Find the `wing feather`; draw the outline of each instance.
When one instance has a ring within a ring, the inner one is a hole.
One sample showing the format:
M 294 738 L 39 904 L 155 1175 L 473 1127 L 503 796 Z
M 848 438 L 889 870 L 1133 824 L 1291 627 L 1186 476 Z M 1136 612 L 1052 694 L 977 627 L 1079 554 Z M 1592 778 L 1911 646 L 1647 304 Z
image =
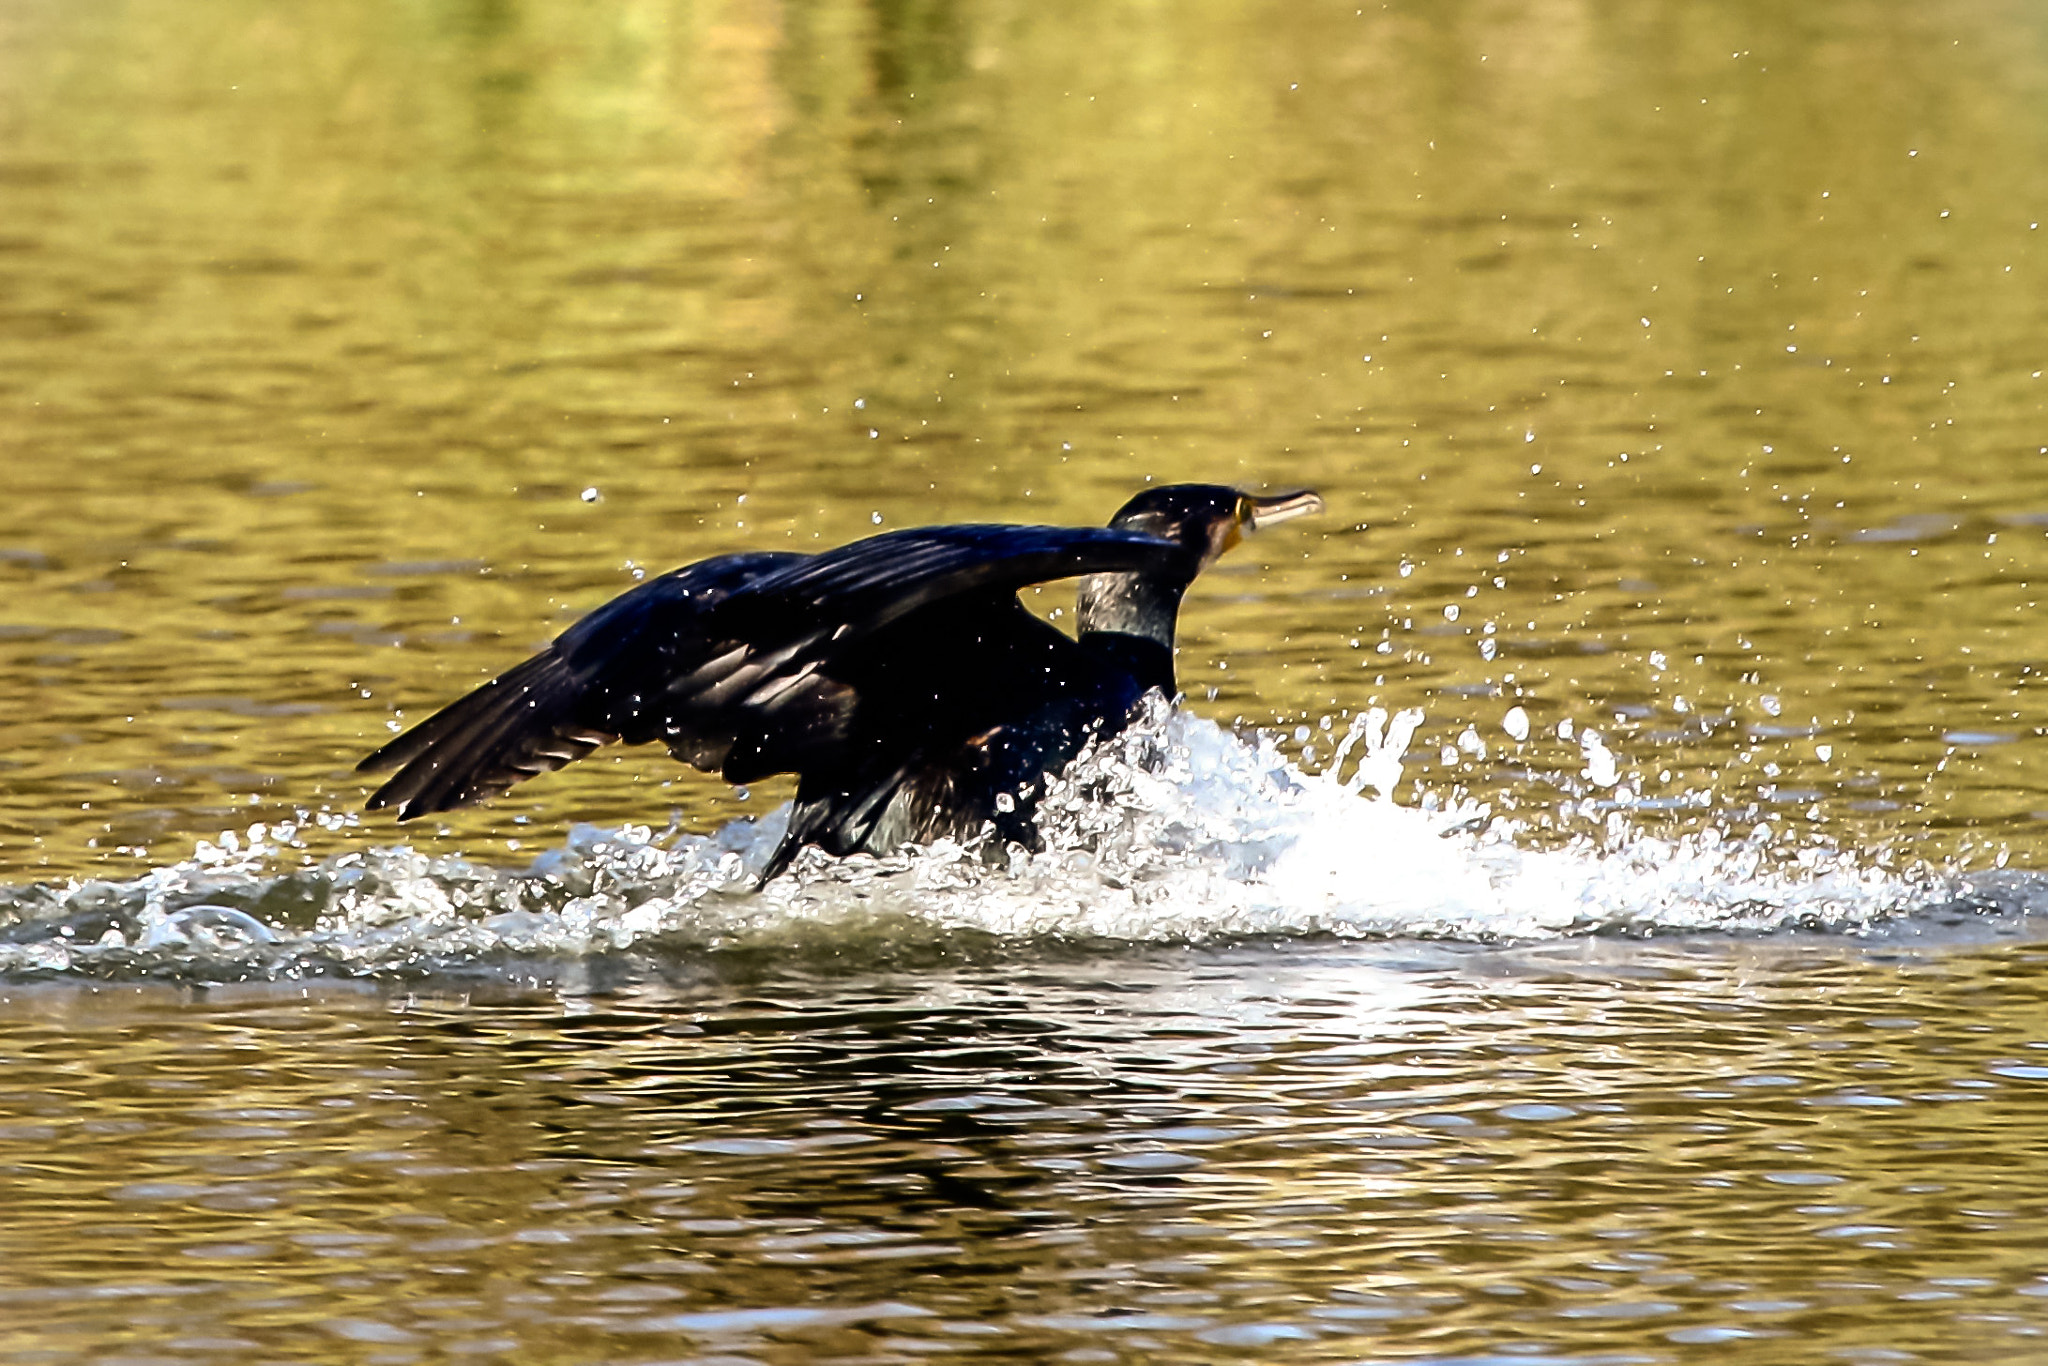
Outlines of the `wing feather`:
M 398 805 L 401 820 L 495 796 L 526 777 L 561 767 L 585 755 L 613 736 L 569 720 L 563 704 L 574 695 L 575 681 L 560 659 L 544 653 L 519 665 L 365 759 L 358 767 L 369 772 L 397 766 L 400 770 L 368 799 L 369 810 Z M 434 728 L 422 742 L 413 737 L 430 726 Z
M 832 675 L 832 663 L 868 636 L 932 604 L 1081 574 L 1157 570 L 1177 564 L 1184 550 L 1143 533 L 1104 528 L 962 525 L 889 532 L 818 555 L 755 553 L 706 560 L 637 586 L 578 621 L 548 648 L 412 728 L 361 761 L 362 771 L 399 770 L 369 800 L 370 809 L 397 805 L 401 821 L 495 796 L 528 776 L 564 766 L 614 737 L 632 743 L 662 742 L 680 759 L 740 782 L 833 761 L 861 699 L 856 688 Z M 940 651 L 929 667 L 946 666 Z

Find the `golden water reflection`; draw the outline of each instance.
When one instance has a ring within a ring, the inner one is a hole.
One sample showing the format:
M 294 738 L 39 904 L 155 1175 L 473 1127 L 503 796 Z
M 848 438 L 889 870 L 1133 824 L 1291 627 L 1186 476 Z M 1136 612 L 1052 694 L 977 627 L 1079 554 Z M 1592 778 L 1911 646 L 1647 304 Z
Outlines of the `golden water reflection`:
M 222 829 L 360 805 L 354 758 L 652 568 L 950 518 L 1099 522 L 1148 477 L 1322 488 L 1332 515 L 1249 543 L 1191 595 L 1180 663 L 1192 709 L 1296 734 L 1311 768 L 1329 760 L 1320 721 L 1376 704 L 1428 710 L 1407 776 L 1514 814 L 1534 841 L 1572 830 L 1584 756 L 1558 723 L 1604 732 L 1640 799 L 1631 824 L 1712 825 L 1962 866 L 2040 863 L 2036 591 L 2048 552 L 2042 19 L 2008 0 L 1929 4 L 1123 4 L 389 0 L 23 0 L 0 19 L 0 895 L 36 878 L 127 877 L 173 863 Z M 1118 949 L 1026 942 L 876 972 L 805 952 L 571 959 L 548 991 L 440 975 L 378 993 L 341 986 L 0 987 L 0 1355 L 12 1360 L 1066 1360 L 1705 1359 L 1742 1362 L 2038 1359 L 2044 1319 L 2041 955 L 2023 944 L 1943 951 L 1784 934 L 1749 943 Z M 770 803 L 639 754 L 550 776 L 416 840 L 516 865 L 578 821 L 714 824 Z M 308 858 L 398 839 L 383 823 L 312 834 Z
M 2032 1360 L 2048 1322 L 2048 1283 L 2031 1229 L 2044 1217 L 2040 953 L 1992 948 L 1889 963 L 1830 943 L 1631 948 L 1584 943 L 1527 951 L 1184 952 L 825 982 L 799 974 L 645 985 L 602 1001 L 242 987 L 193 1001 L 158 988 L 96 995 L 14 987 L 0 1005 L 11 1057 L 0 1105 L 0 1164 L 10 1175 L 0 1347 L 14 1360 L 82 1360 L 125 1351 L 204 1360 L 863 1360 L 1222 1360 L 1507 1359 L 1542 1347 L 1575 1360 L 1621 1351 L 1657 1360 Z
M 14 720 L 0 818 L 0 867 L 64 873 L 177 854 L 221 827 L 360 799 L 347 767 L 392 713 L 442 701 L 650 567 L 742 547 L 835 542 L 886 525 L 989 516 L 1097 522 L 1147 476 L 1321 485 L 1335 510 L 1319 540 L 1276 540 L 1197 593 L 1182 655 L 1194 705 L 1259 724 L 1343 713 L 1374 701 L 1427 706 L 1432 742 L 1494 727 L 1511 696 L 1538 722 L 1601 723 L 1647 786 L 1748 817 L 1811 808 L 1850 844 L 1899 839 L 1938 857 L 1986 841 L 2031 850 L 2037 809 L 2031 621 L 2047 511 L 2039 311 L 2044 172 L 2038 23 L 2013 5 L 1448 6 L 1199 8 L 634 3 L 602 12 L 511 0 L 276 9 L 223 1 L 25 6 L 0 21 L 0 438 L 8 451 L 0 701 Z M 628 771 L 566 774 L 452 824 L 457 840 L 554 838 L 568 819 L 732 812 L 723 789 L 635 759 Z M 1573 768 L 1572 747 L 1526 745 L 1507 762 L 1417 776 L 1542 811 L 1517 774 Z

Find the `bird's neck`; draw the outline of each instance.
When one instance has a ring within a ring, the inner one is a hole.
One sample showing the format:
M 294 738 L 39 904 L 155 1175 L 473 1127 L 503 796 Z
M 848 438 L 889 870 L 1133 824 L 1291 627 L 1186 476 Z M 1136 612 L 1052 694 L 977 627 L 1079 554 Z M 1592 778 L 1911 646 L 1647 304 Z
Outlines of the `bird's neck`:
M 1077 627 L 1080 640 L 1098 654 L 1107 655 L 1129 670 L 1146 687 L 1158 687 L 1170 697 L 1176 694 L 1173 655 L 1178 610 L 1187 584 L 1133 573 L 1102 573 L 1081 578 L 1077 606 Z

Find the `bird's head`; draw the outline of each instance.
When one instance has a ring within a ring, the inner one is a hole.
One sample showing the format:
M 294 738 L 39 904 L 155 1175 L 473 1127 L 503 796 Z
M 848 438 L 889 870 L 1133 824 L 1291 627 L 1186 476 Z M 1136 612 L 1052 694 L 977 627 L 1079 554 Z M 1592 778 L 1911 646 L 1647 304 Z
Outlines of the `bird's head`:
M 1101 573 L 1082 578 L 1077 599 L 1077 621 L 1082 639 L 1143 641 L 1155 655 L 1146 682 L 1171 696 L 1175 690 L 1171 657 L 1181 596 L 1197 574 L 1242 539 L 1245 532 L 1325 509 L 1322 499 L 1310 490 L 1259 498 L 1226 486 L 1189 484 L 1150 488 L 1130 500 L 1109 523 L 1114 528 L 1145 533 L 1181 546 L 1188 557 L 1175 569 L 1146 573 Z
M 1149 488 L 1130 500 L 1109 522 L 1113 528 L 1141 531 L 1180 544 L 1196 557 L 1199 566 L 1205 567 L 1241 541 L 1244 534 L 1287 519 L 1323 512 L 1325 504 L 1316 492 L 1304 490 L 1264 497 L 1247 494 L 1228 486 L 1188 484 Z

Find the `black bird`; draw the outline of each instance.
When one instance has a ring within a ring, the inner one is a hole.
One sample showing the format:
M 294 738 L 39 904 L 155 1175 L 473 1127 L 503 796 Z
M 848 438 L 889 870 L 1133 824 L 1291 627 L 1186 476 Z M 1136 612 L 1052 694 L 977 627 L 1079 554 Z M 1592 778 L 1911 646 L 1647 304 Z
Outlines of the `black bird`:
M 367 800 L 368 810 L 397 805 L 400 821 L 480 801 L 614 741 L 664 743 L 676 758 L 740 785 L 786 771 L 800 779 L 787 834 L 761 877 L 776 877 L 805 844 L 839 855 L 975 834 L 991 823 L 1000 839 L 1036 847 L 1035 805 L 1045 786 L 1095 736 L 1117 733 L 1148 690 L 1176 696 L 1173 649 L 1180 599 L 1197 574 L 1252 529 L 1323 509 L 1321 498 L 1305 491 L 1260 499 L 1220 485 L 1177 485 L 1140 492 L 1103 528 L 971 524 L 917 528 L 874 536 L 817 555 L 765 551 L 714 557 L 644 582 L 579 620 L 545 650 L 435 714 L 360 761 L 359 771 L 399 770 Z M 1077 639 L 1028 613 L 1015 594 L 1024 586 L 1080 575 Z

